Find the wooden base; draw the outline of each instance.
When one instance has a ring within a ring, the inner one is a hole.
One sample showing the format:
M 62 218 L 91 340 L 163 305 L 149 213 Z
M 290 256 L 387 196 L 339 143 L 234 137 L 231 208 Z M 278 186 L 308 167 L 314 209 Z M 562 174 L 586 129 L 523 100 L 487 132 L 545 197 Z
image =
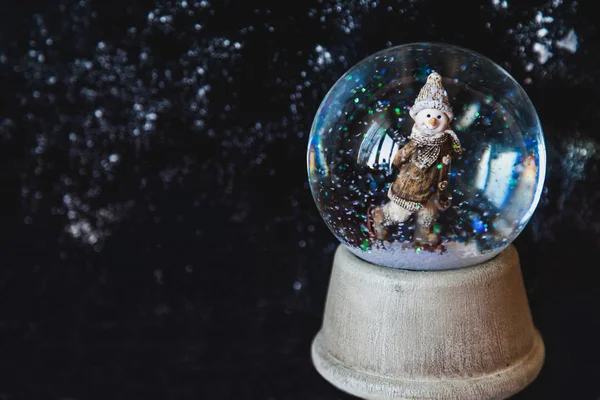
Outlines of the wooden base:
M 524 287 L 516 248 L 511 245 L 494 259 L 473 267 L 441 271 L 409 271 L 380 267 L 366 262 L 352 254 L 341 245 L 336 252 L 322 328 L 313 342 L 312 353 L 314 365 L 323 377 L 342 390 L 365 399 L 419 399 L 470 400 L 503 399 L 515 394 L 535 379 L 541 369 L 544 359 L 544 347 L 541 337 L 533 325 Z

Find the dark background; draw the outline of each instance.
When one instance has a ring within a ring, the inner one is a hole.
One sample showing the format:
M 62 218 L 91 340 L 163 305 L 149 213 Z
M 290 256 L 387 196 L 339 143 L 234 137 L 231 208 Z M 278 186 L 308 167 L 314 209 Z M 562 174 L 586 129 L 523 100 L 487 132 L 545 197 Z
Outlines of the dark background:
M 310 126 L 319 103 L 338 77 L 356 62 L 385 47 L 416 41 L 441 41 L 465 46 L 488 56 L 508 70 L 523 85 L 538 110 L 546 135 L 549 165 L 542 201 L 527 228 L 515 242 L 520 254 L 533 317 L 547 345 L 547 361 L 539 378 L 515 399 L 600 399 L 600 354 L 600 289 L 596 279 L 600 252 L 600 190 L 598 186 L 600 97 L 598 36 L 593 1 L 392 1 L 120 1 L 4 1 L 0 6 L 0 196 L 2 200 L 0 242 L 0 399 L 350 399 L 317 375 L 310 361 L 310 342 L 319 328 L 336 240 L 319 217 L 306 182 L 305 155 Z M 565 49 L 560 42 L 574 28 L 578 48 Z M 540 48 L 553 53 L 546 61 Z

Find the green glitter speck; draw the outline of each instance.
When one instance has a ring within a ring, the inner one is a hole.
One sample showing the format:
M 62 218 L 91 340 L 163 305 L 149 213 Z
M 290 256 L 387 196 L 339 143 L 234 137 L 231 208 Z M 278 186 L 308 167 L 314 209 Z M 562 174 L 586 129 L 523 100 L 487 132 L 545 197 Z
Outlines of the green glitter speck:
M 433 229 L 434 233 L 438 234 L 442 231 L 441 230 L 440 224 L 436 223 L 435 225 L 434 223 Z
M 395 108 L 395 110 L 394 110 L 397 115 L 401 114 L 400 113 L 400 108 Z
M 369 110 L 369 115 L 371 115 L 375 112 L 373 110 Z
M 349 81 L 352 80 L 353 76 L 351 75 L 349 75 L 348 78 Z
M 367 251 L 369 247 L 369 242 L 366 238 L 364 241 L 363 239 L 362 245 L 361 247 L 362 251 Z
M 355 98 L 354 101 L 356 103 L 360 102 L 359 101 L 359 98 Z
M 442 164 L 438 164 L 436 167 L 438 168 L 436 169 L 441 169 L 442 168 Z
M 363 94 L 366 90 L 367 89 L 363 87 L 362 89 L 361 87 L 361 92 L 363 92 Z
M 378 87 L 382 87 L 383 85 L 384 84 L 380 82 L 379 84 L 378 82 Z

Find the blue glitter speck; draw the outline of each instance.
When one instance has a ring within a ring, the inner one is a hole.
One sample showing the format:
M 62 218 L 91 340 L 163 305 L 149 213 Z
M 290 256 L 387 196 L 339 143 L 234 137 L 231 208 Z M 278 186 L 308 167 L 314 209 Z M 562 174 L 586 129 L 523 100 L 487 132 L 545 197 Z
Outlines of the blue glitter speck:
M 479 233 L 482 233 L 486 231 L 486 224 L 484 224 L 481 220 L 477 219 L 472 221 L 472 226 L 475 231 Z

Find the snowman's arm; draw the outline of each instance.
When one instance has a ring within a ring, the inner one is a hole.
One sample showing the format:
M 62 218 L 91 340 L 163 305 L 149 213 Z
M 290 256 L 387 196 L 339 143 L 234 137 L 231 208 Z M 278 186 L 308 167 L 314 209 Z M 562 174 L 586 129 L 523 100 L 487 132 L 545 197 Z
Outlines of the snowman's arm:
M 451 142 L 453 156 L 456 157 L 461 155 L 463 151 L 463 149 L 460 141 L 454 131 L 450 130 L 446 130 L 445 133 L 449 134 L 451 138 Z
M 410 140 L 406 145 L 398 150 L 395 155 L 393 159 L 392 164 L 394 167 L 399 168 L 402 164 L 406 163 L 415 152 L 416 150 L 416 145 Z

